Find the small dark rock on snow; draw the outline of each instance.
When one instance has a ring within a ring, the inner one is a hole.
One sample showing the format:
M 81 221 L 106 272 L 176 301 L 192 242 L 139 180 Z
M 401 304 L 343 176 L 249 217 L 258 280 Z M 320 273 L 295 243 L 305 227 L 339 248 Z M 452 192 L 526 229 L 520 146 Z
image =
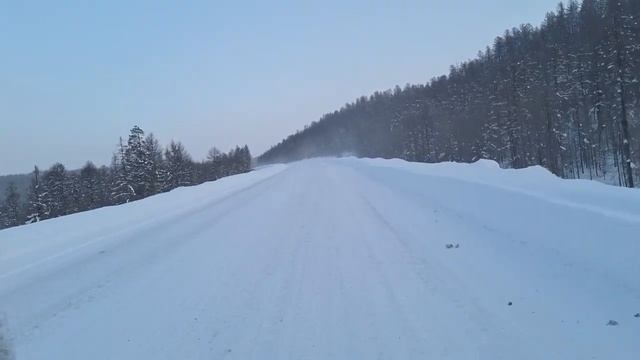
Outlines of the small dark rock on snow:
M 640 318 L 640 313 L 637 313 L 633 316 L 636 318 Z
M 619 323 L 617 321 L 613 320 L 609 320 L 607 324 L 605 325 L 610 326 L 617 326 Z
M 508 302 L 508 306 L 512 306 L 514 304 L 511 302 L 512 301 Z

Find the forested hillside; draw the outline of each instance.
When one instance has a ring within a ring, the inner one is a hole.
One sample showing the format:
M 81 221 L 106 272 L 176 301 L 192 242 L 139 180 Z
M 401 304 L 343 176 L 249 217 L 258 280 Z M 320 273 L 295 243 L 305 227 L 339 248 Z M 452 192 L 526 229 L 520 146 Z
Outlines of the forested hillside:
M 474 59 L 452 67 L 449 74 L 419 85 L 408 85 L 357 99 L 277 144 L 259 158 L 262 163 L 289 161 L 311 157 L 353 153 L 359 156 L 396 158 L 424 162 L 453 161 L 469 162 L 482 158 L 497 160 L 503 167 L 519 168 L 540 164 L 561 177 L 596 179 L 618 185 L 632 187 L 640 182 L 640 65 L 640 0 L 584 0 L 581 4 L 575 1 L 559 5 L 555 12 L 548 13 L 541 26 L 524 25 L 507 31 Z
M 252 158 L 248 146 L 238 147 L 225 154 L 214 147 L 209 152 L 205 161 L 195 163 L 180 142 L 172 142 L 164 149 L 151 133 L 146 136 L 140 127 L 134 125 L 126 142 L 121 139 L 113 156 L 111 165 L 99 167 L 90 162 L 79 170 L 68 171 L 63 164 L 57 163 L 45 171 L 41 171 L 36 167 L 30 177 L 30 184 L 24 196 L 12 181 L 0 196 L 0 229 L 43 220 L 111 205 L 117 205 L 144 198 L 159 193 L 169 191 L 177 187 L 194 185 L 232 175 L 250 171 Z

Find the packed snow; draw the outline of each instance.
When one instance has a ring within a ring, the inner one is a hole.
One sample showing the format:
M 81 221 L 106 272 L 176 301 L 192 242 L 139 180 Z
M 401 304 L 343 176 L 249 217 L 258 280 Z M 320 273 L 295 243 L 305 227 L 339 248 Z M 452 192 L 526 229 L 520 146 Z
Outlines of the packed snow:
M 489 160 L 471 164 L 418 164 L 395 160 L 342 158 L 310 160 L 264 167 L 252 172 L 193 187 L 179 189 L 122 206 L 105 208 L 0 231 L 0 344 L 18 359 L 529 359 L 638 359 L 640 348 L 640 191 L 586 181 L 558 179 L 540 167 L 505 171 Z

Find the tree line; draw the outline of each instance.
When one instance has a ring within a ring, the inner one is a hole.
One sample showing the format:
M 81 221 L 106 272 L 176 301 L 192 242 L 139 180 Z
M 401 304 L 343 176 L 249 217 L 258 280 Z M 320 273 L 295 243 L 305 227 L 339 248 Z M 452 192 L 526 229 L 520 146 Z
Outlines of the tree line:
M 560 177 L 596 179 L 623 186 L 634 187 L 640 180 L 640 39 L 640 0 L 585 0 L 559 4 L 556 12 L 549 12 L 540 27 L 525 25 L 507 31 L 474 59 L 451 67 L 449 75 L 436 78 L 424 85 L 408 85 L 358 99 L 283 140 L 259 157 L 260 163 L 283 162 L 310 157 L 353 153 L 359 156 L 397 158 L 422 162 L 456 161 L 468 162 L 483 158 L 496 160 L 503 167 L 520 168 L 540 164 Z
M 225 154 L 214 147 L 209 152 L 205 161 L 194 162 L 180 142 L 171 142 L 164 150 L 152 133 L 147 136 L 140 127 L 134 125 L 126 142 L 121 139 L 112 158 L 111 165 L 98 167 L 89 161 L 79 170 L 69 171 L 60 163 L 53 164 L 47 171 L 42 171 L 36 166 L 32 174 L 31 183 L 26 197 L 23 201 L 14 184 L 9 184 L 4 195 L 4 200 L 0 201 L 0 228 L 10 227 L 112 205 L 117 205 L 141 199 L 156 194 L 169 191 L 177 187 L 194 185 L 232 175 L 250 171 L 252 158 L 248 146 L 237 147 Z

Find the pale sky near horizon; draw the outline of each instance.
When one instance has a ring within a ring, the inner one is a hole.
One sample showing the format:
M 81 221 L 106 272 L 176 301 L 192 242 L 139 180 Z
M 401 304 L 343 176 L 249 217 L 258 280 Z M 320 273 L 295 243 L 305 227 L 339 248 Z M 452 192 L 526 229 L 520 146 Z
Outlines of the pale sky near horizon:
M 170 2 L 113 0 L 100 2 L 82 1 L 3 1 L 0 8 L 0 175 L 30 172 L 35 164 L 46 169 L 56 161 L 77 169 L 89 159 L 98 165 L 108 164 L 120 136 L 125 138 L 133 124 L 155 134 L 163 145 L 173 139 L 181 141 L 196 160 L 204 158 L 208 149 L 214 145 L 225 151 L 237 144 L 248 144 L 256 156 L 286 136 L 360 96 L 408 83 L 424 83 L 433 77 L 447 73 L 449 66 L 473 57 L 507 29 L 527 22 L 539 26 L 548 11 L 555 10 L 558 0 L 360 1 L 285 2 L 197 1 Z

